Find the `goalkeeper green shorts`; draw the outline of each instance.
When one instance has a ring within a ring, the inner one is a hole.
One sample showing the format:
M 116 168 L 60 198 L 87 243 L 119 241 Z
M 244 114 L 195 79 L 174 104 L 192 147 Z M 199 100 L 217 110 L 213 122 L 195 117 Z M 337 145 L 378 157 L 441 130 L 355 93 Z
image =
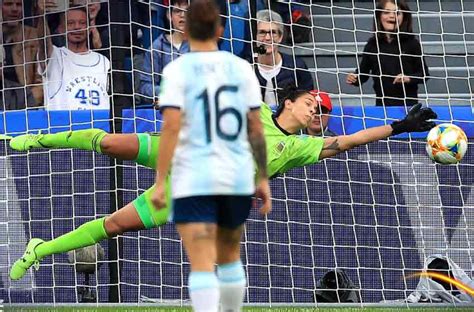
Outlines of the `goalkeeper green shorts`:
M 167 206 L 159 210 L 157 210 L 151 202 L 151 196 L 154 192 L 155 186 L 153 186 L 146 191 L 133 201 L 133 204 L 138 213 L 140 218 L 146 229 L 160 226 L 168 222 L 171 205 L 171 187 L 169 176 L 166 182 L 166 188 Z M 136 161 L 137 163 L 152 169 L 156 169 L 156 159 L 157 159 L 160 137 L 159 133 L 144 133 L 140 134 L 137 134 L 139 142 L 139 152 Z
M 160 141 L 160 133 L 141 133 L 137 135 L 139 143 L 139 149 L 136 161 L 139 164 L 152 169 L 156 169 L 156 162 L 158 154 L 158 150 Z

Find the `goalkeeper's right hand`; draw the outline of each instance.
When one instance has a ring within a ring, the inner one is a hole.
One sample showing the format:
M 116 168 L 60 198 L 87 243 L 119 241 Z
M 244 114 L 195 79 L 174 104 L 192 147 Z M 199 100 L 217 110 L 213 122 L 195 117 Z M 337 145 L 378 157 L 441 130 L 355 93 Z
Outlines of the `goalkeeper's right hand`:
M 395 135 L 406 132 L 424 132 L 429 130 L 436 126 L 435 122 L 428 120 L 432 119 L 436 119 L 437 115 L 431 108 L 425 107 L 422 108 L 422 104 L 417 104 L 413 106 L 403 120 L 393 122 L 391 125 L 392 129 L 392 135 Z

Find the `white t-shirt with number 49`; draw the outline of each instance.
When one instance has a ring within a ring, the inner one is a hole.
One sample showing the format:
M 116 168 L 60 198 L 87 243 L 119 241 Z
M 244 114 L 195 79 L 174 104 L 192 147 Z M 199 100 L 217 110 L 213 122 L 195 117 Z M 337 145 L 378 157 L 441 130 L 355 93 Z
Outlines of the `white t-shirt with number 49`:
M 46 109 L 53 110 L 110 109 L 110 101 L 108 93 L 108 75 L 110 68 L 110 61 L 104 56 L 98 53 L 91 51 L 81 54 L 73 52 L 65 47 L 53 47 L 53 51 L 47 65 L 46 70 L 42 73 L 44 84 L 44 96 Z

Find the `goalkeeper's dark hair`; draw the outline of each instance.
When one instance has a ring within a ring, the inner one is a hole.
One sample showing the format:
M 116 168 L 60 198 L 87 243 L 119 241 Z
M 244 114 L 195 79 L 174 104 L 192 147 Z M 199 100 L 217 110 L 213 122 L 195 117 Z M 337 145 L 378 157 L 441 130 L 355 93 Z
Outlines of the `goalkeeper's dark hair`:
M 221 24 L 220 13 L 219 9 L 215 1 L 211 0 L 193 0 L 188 8 L 186 16 L 186 28 L 187 32 L 191 38 L 196 40 L 205 41 L 214 38 L 218 29 Z
M 275 118 L 279 116 L 282 112 L 285 106 L 285 100 L 289 100 L 293 102 L 303 95 L 308 94 L 309 94 L 310 90 L 306 90 L 298 89 L 295 85 L 291 84 L 290 84 L 281 89 L 277 92 L 278 101 L 278 105 L 277 109 L 273 115 Z

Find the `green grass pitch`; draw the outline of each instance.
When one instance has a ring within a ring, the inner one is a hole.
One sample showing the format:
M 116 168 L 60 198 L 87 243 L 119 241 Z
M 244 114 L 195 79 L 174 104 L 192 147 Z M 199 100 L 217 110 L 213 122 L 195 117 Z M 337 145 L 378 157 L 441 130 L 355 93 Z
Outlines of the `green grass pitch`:
M 359 312 L 396 312 L 400 311 L 407 312 L 446 312 L 450 311 L 457 312 L 470 312 L 474 311 L 474 307 L 465 307 L 461 308 L 449 307 L 439 308 L 441 307 L 426 306 L 428 307 L 404 308 L 380 308 L 376 307 L 358 308 L 353 307 L 329 308 L 312 308 L 306 307 L 302 308 L 292 307 L 277 307 L 273 308 L 257 307 L 245 307 L 243 312 Z M 5 306 L 3 311 L 28 312 L 44 312 L 48 311 L 55 312 L 110 312 L 114 311 L 121 312 L 176 312 L 192 312 L 191 308 L 187 307 L 164 307 L 160 306 L 146 307 L 123 307 L 117 306 L 76 308 L 72 307 L 58 307 L 56 308 L 44 306 L 40 307 L 19 307 L 21 306 L 9 307 Z

